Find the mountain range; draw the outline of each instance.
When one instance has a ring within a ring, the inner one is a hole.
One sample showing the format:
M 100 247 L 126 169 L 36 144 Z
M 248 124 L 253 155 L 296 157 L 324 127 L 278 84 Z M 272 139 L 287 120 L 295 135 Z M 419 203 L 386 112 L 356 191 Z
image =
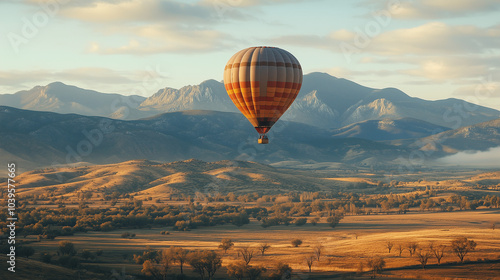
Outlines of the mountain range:
M 70 163 L 87 162 L 100 164 L 119 162 L 136 159 L 145 159 L 163 161 L 174 161 L 195 158 L 208 161 L 214 161 L 228 159 L 253 160 L 268 163 L 293 160 L 308 161 L 358 163 L 366 159 L 393 160 L 398 154 L 405 153 L 403 148 L 358 138 L 335 138 L 329 131 L 305 124 L 282 121 L 270 135 L 271 140 L 269 145 L 258 145 L 256 132 L 241 114 L 215 111 L 187 111 L 167 113 L 146 119 L 126 121 L 100 117 L 23 110 L 0 105 L 0 156 L 17 161 L 28 170 L 37 167 Z
M 17 108 L 42 111 L 47 111 L 66 114 L 71 113 L 93 116 L 108 116 L 120 109 L 119 102 L 126 97 L 122 96 L 124 95 L 103 93 L 92 90 L 81 89 L 75 86 L 67 85 L 60 82 L 56 82 L 43 86 L 36 86 L 29 90 L 20 91 L 14 94 L 0 94 L 0 104 Z M 136 107 L 147 98 L 134 95 L 127 97 L 127 100 L 131 100 L 135 101 L 131 105 Z
M 288 111 L 283 115 L 282 119 L 312 125 L 324 129 L 334 129 L 369 120 L 377 120 L 410 118 L 420 120 L 439 126 L 454 129 L 500 118 L 500 111 L 476 105 L 457 99 L 430 101 L 412 97 L 395 88 L 375 89 L 363 86 L 348 80 L 334 77 L 324 73 L 311 73 L 304 76 L 302 88 L 297 98 Z M 148 98 L 137 96 L 123 96 L 115 94 L 106 94 L 70 86 L 57 82 L 12 94 L 0 95 L 0 104 L 17 108 L 64 113 L 74 113 L 83 115 L 108 117 L 125 120 L 141 119 L 163 113 L 190 110 L 209 110 L 225 112 L 238 112 L 236 108 L 228 96 L 222 83 L 214 80 L 207 80 L 198 85 L 185 86 L 179 89 L 165 88 L 159 90 Z
M 25 171 L 40 167 L 85 162 L 93 164 L 108 164 L 137 159 L 144 159 L 168 162 L 195 158 L 207 161 L 215 161 L 231 159 L 272 163 L 297 161 L 310 163 L 321 162 L 339 162 L 361 166 L 384 167 L 398 164 L 397 159 L 407 157 L 416 149 L 429 150 L 429 145 L 439 144 L 430 158 L 447 155 L 463 150 L 482 150 L 500 145 L 500 137 L 494 137 L 500 132 L 500 120 L 492 121 L 416 139 L 406 139 L 399 143 L 392 143 L 397 140 L 380 142 L 361 138 L 343 138 L 335 131 L 327 130 L 301 123 L 286 121 L 279 122 L 270 133 L 270 145 L 257 145 L 257 134 L 241 114 L 224 112 L 197 110 L 167 113 L 146 119 L 125 121 L 108 118 L 24 110 L 0 105 L 0 156 L 15 162 Z M 391 125 L 378 126 L 385 129 L 363 131 L 364 124 L 360 124 L 360 135 L 368 135 L 372 133 L 387 134 L 392 131 Z M 396 124 L 414 122 L 424 127 L 429 124 L 420 121 L 404 119 L 392 121 Z M 466 141 L 472 132 L 476 141 Z M 444 141 L 431 141 L 437 137 Z M 450 146 L 454 149 L 442 149 Z
M 312 73 L 304 76 L 303 88 L 296 101 L 270 132 L 270 145 L 256 145 L 256 133 L 250 124 L 236 109 L 226 94 L 222 83 L 212 80 L 179 89 L 163 88 L 148 98 L 101 93 L 66 85 L 58 82 L 9 95 L 0 95 L 0 103 L 13 106 L 0 106 L 0 156 L 19 162 L 24 170 L 70 163 L 87 162 L 94 164 L 109 164 L 138 159 L 162 161 L 177 161 L 192 158 L 208 161 L 215 161 L 231 159 L 256 161 L 271 164 L 298 162 L 313 164 L 320 162 L 336 162 L 374 167 L 398 164 L 397 158 L 406 157 L 416 150 L 425 151 L 430 159 L 463 151 L 483 151 L 500 145 L 500 111 L 471 104 L 457 99 L 429 101 L 411 97 L 394 88 L 374 89 L 321 73 Z M 12 107 L 31 108 L 39 111 L 26 110 Z

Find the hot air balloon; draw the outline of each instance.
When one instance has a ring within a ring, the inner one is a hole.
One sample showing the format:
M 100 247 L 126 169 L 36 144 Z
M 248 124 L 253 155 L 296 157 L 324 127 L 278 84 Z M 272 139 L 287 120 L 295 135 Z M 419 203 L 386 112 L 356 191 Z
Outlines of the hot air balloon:
M 224 72 L 224 83 L 227 93 L 236 106 L 255 128 L 260 136 L 258 142 L 260 144 L 268 144 L 268 139 L 267 134 L 271 128 L 291 105 L 297 96 L 301 87 L 303 76 L 301 66 L 297 59 L 293 55 L 287 51 L 276 47 L 252 47 L 242 50 L 233 55 L 226 65 Z

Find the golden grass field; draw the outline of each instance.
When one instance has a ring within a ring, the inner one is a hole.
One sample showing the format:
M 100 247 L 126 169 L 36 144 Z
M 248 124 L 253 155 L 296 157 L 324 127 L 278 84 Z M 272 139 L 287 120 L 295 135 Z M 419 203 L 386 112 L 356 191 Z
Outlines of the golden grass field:
M 272 246 L 262 257 L 257 250 L 250 264 L 264 266 L 270 269 L 279 261 L 288 263 L 297 274 L 296 279 L 326 279 L 352 277 L 369 277 L 369 272 L 363 275 L 355 274 L 359 269 L 359 264 L 375 256 L 383 257 L 386 262 L 386 269 L 379 278 L 450 279 L 500 279 L 500 229 L 491 230 L 491 223 L 500 221 L 500 210 L 483 209 L 474 211 L 460 211 L 448 213 L 421 213 L 398 215 L 380 215 L 346 216 L 338 226 L 333 229 L 327 226 L 323 220 L 316 226 L 309 224 L 299 227 L 294 225 L 263 228 L 256 220 L 239 228 L 233 225 L 198 228 L 187 232 L 173 231 L 169 228 L 161 228 L 78 233 L 73 236 L 59 237 L 52 241 L 32 242 L 37 251 L 56 252 L 59 240 L 68 240 L 74 243 L 77 249 L 104 250 L 104 254 L 94 263 L 109 271 L 122 271 L 124 268 L 126 273 L 139 274 L 142 267 L 132 261 L 132 254 L 141 254 L 148 245 L 155 249 L 160 249 L 177 246 L 187 249 L 203 249 L 216 250 L 222 238 L 231 238 L 236 245 L 223 256 L 223 267 L 217 275 L 225 280 L 224 267 L 238 260 L 237 249 L 247 246 L 256 249 L 259 244 L 266 243 Z M 429 267 L 424 270 L 416 265 L 420 263 L 405 250 L 400 258 L 397 244 L 405 244 L 411 241 L 418 242 L 421 248 L 426 248 L 430 241 L 448 245 L 448 251 L 443 258 L 441 267 L 437 267 L 435 257 L 431 258 L 428 263 Z M 449 251 L 450 240 L 462 235 L 477 242 L 476 250 L 465 257 L 472 262 L 485 259 L 498 261 L 491 263 L 478 263 L 463 265 L 453 264 L 459 259 Z M 314 263 L 312 269 L 313 273 L 309 275 L 305 259 L 319 243 L 323 246 L 323 253 L 319 262 Z M 290 241 L 296 238 L 303 240 L 301 247 L 292 247 Z M 136 237 L 132 239 L 120 238 L 123 232 L 136 233 Z M 386 241 L 392 241 L 395 245 L 390 254 L 386 246 Z M 170 235 L 160 235 L 161 230 L 170 230 Z M 364 271 L 368 270 L 365 264 Z

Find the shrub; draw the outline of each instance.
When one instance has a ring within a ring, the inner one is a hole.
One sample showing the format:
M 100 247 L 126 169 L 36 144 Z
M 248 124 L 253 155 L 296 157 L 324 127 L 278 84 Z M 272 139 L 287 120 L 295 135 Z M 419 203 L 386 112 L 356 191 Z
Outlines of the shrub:
M 301 245 L 302 244 L 302 240 L 298 239 L 295 239 L 291 241 L 291 244 L 295 247 L 297 247 Z

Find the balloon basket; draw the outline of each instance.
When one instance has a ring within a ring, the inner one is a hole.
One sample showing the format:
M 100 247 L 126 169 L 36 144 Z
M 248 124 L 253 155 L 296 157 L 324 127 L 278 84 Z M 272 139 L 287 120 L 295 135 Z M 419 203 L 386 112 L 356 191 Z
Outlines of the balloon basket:
M 267 136 L 265 135 L 260 135 L 259 140 L 258 138 L 258 143 L 261 144 L 268 144 L 269 142 L 269 140 Z

